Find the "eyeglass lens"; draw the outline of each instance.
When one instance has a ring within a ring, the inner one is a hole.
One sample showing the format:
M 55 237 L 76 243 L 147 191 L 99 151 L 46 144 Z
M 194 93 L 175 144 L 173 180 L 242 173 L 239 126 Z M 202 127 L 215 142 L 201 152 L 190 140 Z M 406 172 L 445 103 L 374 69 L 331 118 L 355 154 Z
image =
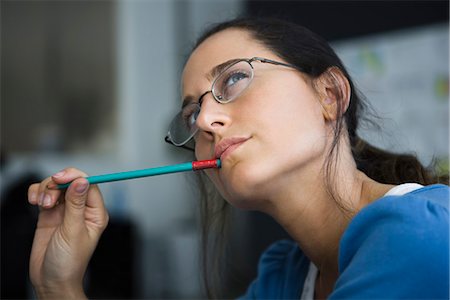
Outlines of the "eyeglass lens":
M 234 99 L 248 87 L 253 77 L 253 69 L 250 63 L 246 61 L 240 61 L 226 68 L 216 79 L 213 84 L 212 90 L 213 94 L 217 101 L 224 103 L 230 102 Z
M 253 69 L 250 63 L 246 61 L 240 61 L 231 65 L 227 68 L 214 80 L 212 88 L 212 94 L 217 101 L 221 103 L 227 103 L 238 97 L 250 84 L 253 77 Z M 192 138 L 198 130 L 196 124 L 197 118 L 200 112 L 200 103 L 192 103 L 185 106 L 179 114 L 173 120 L 169 131 L 172 142 L 177 146 L 185 144 L 188 140 Z

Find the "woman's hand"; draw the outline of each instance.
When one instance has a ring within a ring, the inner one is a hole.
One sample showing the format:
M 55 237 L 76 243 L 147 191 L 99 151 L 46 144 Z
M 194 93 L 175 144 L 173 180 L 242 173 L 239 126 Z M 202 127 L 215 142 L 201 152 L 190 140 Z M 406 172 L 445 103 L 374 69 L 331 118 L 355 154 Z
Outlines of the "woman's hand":
M 39 298 L 81 298 L 85 297 L 82 285 L 83 277 L 90 259 L 101 235 L 108 223 L 108 215 L 104 205 L 102 196 L 97 186 L 90 186 L 87 180 L 83 178 L 87 175 L 76 169 L 68 168 L 44 180 L 40 183 L 34 184 L 29 187 L 28 195 L 29 203 L 33 205 L 39 205 L 40 211 L 34 238 L 30 260 L 30 279 Z M 61 184 L 73 181 L 66 191 L 49 189 L 49 185 Z

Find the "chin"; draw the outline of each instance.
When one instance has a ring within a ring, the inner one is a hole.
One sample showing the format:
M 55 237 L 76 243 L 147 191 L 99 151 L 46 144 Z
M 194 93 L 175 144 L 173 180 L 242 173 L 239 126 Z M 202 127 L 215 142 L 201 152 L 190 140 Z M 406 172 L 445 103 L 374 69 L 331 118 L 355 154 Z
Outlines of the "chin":
M 223 185 L 223 190 L 222 195 L 230 204 L 238 208 L 246 210 L 257 210 L 263 200 L 267 200 L 269 186 L 266 178 L 270 178 L 267 173 L 251 167 L 247 167 L 243 164 L 236 164 L 221 176 L 221 181 Z

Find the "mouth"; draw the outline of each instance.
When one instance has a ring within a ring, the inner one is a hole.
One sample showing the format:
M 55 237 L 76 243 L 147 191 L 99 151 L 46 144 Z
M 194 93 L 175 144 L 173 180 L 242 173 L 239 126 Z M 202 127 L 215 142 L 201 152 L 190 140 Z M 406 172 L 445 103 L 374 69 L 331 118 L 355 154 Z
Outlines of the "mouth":
M 228 138 L 224 139 L 217 144 L 215 148 L 215 158 L 220 158 L 222 161 L 227 156 L 233 151 L 249 139 L 248 137 L 231 137 L 233 138 Z

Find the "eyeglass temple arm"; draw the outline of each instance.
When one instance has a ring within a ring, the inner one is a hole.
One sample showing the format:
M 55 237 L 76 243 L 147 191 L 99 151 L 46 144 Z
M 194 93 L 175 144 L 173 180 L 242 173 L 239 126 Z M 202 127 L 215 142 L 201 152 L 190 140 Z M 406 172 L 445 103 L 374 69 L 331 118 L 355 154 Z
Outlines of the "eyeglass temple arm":
M 254 58 L 250 59 L 250 62 L 255 60 L 259 61 L 263 63 L 269 63 L 271 64 L 284 66 L 288 67 L 293 68 L 302 72 L 308 73 L 307 71 L 300 67 L 290 64 L 285 63 L 272 60 L 264 58 L 258 57 L 252 57 Z
M 292 67 L 297 68 L 293 65 L 276 61 L 264 58 L 258 57 L 254 57 L 250 60 L 252 61 L 257 60 L 263 63 L 268 63 L 272 64 L 285 66 L 290 67 Z

